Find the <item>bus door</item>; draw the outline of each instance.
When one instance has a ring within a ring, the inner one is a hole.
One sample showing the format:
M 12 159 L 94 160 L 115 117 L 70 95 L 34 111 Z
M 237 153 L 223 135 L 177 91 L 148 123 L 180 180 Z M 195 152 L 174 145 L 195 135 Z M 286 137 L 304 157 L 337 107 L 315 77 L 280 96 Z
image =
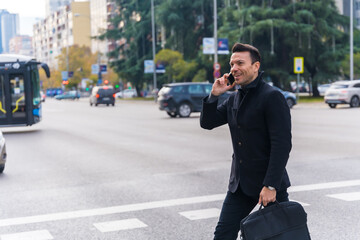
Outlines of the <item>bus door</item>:
M 9 73 L 4 74 L 0 74 L 0 125 L 15 124 L 26 124 L 27 120 L 25 94 L 25 78 L 24 73 L 15 73 L 17 72 Z

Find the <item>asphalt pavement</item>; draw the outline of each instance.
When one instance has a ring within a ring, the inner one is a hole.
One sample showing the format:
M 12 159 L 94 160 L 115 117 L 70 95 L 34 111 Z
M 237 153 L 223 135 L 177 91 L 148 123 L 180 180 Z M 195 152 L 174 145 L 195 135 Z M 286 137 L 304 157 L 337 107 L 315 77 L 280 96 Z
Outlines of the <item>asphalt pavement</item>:
M 90 107 L 88 99 L 76 101 L 58 101 L 48 98 L 43 105 L 43 121 L 31 127 L 2 128 L 7 144 L 8 160 L 4 174 L 0 175 L 0 240 L 45 240 L 49 239 L 68 240 L 110 239 L 131 240 L 199 240 L 212 239 L 214 230 L 227 186 L 230 168 L 232 151 L 229 131 L 226 125 L 211 131 L 201 129 L 199 125 L 199 113 L 192 114 L 190 118 L 171 118 L 152 101 L 137 101 L 125 100 L 117 101 L 115 107 L 107 106 Z M 346 106 L 333 109 L 322 103 L 298 104 L 291 110 L 293 129 L 293 147 L 287 167 L 291 179 L 290 198 L 301 203 L 308 214 L 308 225 L 313 240 L 360 240 L 360 218 L 359 214 L 360 192 L 360 108 L 353 109 Z

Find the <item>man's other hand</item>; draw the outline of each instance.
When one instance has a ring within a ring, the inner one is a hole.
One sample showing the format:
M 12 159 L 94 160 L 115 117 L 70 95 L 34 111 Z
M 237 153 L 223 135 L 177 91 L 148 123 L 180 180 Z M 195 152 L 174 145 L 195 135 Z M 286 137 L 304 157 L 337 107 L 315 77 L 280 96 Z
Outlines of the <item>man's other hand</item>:
M 276 190 L 271 190 L 265 186 L 264 186 L 261 192 L 260 193 L 259 198 L 259 202 L 257 203 L 261 204 L 262 202 L 263 206 L 267 206 L 267 204 L 271 202 L 275 202 L 276 200 Z

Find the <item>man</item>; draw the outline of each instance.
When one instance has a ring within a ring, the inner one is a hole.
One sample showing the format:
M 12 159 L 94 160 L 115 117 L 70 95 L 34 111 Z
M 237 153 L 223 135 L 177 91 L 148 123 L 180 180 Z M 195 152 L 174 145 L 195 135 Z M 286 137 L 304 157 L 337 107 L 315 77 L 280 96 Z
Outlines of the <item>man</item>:
M 209 130 L 228 123 L 232 139 L 233 151 L 231 171 L 227 195 L 224 201 L 219 220 L 215 232 L 214 240 L 235 240 L 238 235 L 241 220 L 249 214 L 256 205 L 261 203 L 265 206 L 276 200 L 279 202 L 288 201 L 287 188 L 291 185 L 285 168 L 291 148 L 291 120 L 289 108 L 282 94 L 262 80 L 262 72 L 259 72 L 261 59 L 258 49 L 248 44 L 236 43 L 233 47 L 230 61 L 231 73 L 235 80 L 231 86 L 228 81 L 229 74 L 225 74 L 214 82 L 210 96 L 205 98 L 203 102 L 203 109 L 200 120 L 201 127 Z M 241 88 L 234 93 L 225 101 L 217 107 L 217 98 L 223 93 L 233 88 L 236 84 Z

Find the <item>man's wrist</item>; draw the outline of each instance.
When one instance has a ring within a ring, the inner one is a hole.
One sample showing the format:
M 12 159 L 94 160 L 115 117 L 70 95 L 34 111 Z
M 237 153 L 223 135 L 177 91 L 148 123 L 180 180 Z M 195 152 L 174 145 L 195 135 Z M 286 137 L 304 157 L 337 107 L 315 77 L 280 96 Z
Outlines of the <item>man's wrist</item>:
M 265 186 L 270 190 L 272 191 L 277 189 L 273 188 L 275 187 L 270 186 Z

